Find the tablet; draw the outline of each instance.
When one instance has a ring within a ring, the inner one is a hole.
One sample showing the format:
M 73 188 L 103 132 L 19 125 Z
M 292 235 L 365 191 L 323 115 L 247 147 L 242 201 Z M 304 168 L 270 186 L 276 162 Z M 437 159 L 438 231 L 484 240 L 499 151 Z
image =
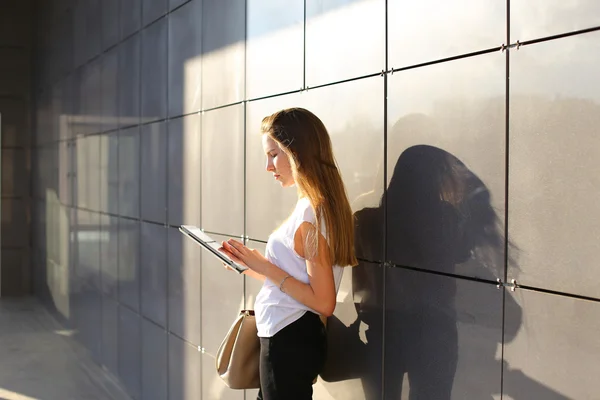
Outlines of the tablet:
M 199 244 L 223 262 L 232 267 L 237 272 L 241 274 L 248 268 L 235 262 L 225 253 L 219 250 L 222 246 L 196 226 L 188 225 L 183 225 L 179 227 L 179 231 Z

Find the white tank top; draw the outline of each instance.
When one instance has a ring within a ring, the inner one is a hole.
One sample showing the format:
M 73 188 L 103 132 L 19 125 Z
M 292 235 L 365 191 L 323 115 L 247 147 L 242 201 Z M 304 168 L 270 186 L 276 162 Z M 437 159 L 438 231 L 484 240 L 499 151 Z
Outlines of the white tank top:
M 303 222 L 308 222 L 315 225 L 316 221 L 314 211 L 307 197 L 298 200 L 294 211 L 287 221 L 271 234 L 267 242 L 265 258 L 301 282 L 308 284 L 309 280 L 305 259 L 299 256 L 294 249 L 294 239 L 296 231 Z M 308 310 L 318 313 L 294 299 L 290 296 L 280 291 L 279 286 L 280 282 L 274 282 L 266 278 L 255 302 L 255 311 L 257 327 L 259 337 L 271 337 L 286 326 L 299 319 Z M 333 271 L 336 293 L 339 288 L 343 272 L 343 268 L 339 266 L 333 266 Z M 326 232 L 322 224 L 321 234 L 326 237 Z

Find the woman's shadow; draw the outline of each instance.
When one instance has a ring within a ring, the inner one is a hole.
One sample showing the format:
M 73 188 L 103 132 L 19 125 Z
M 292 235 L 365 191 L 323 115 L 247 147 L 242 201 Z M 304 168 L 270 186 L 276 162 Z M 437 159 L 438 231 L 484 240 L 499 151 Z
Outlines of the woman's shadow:
M 468 263 L 473 264 L 475 250 L 489 258 L 479 266 L 491 265 L 499 259 L 504 246 L 498 227 L 496 214 L 491 206 L 489 192 L 481 180 L 456 158 L 446 151 L 432 146 L 420 145 L 406 149 L 398 159 L 388 186 L 387 195 L 376 208 L 366 208 L 356 213 L 356 234 L 357 252 L 365 259 L 374 259 L 383 242 L 382 231 L 377 225 L 387 216 L 386 257 L 393 265 L 406 268 L 388 268 L 385 274 L 385 304 L 380 303 L 384 296 L 373 296 L 367 292 L 382 291 L 383 279 L 373 279 L 373 266 L 362 263 L 353 270 L 353 291 L 371 302 L 377 297 L 379 304 L 357 303 L 358 318 L 369 326 L 366 334 L 368 347 L 381 341 L 376 335 L 385 334 L 385 354 L 383 365 L 386 398 L 401 399 L 404 391 L 410 399 L 450 399 L 458 361 L 458 340 L 456 300 L 457 280 L 450 277 L 416 271 L 421 270 L 456 275 L 458 266 Z M 370 392 L 377 392 L 373 376 L 363 376 L 363 387 Z M 494 270 L 478 271 L 479 278 L 495 281 Z M 496 349 L 495 343 L 490 348 L 492 359 Z M 375 327 L 385 326 L 384 330 Z
M 390 264 L 385 270 L 376 263 L 364 261 L 352 269 L 352 289 L 358 317 L 348 329 L 334 318 L 329 321 L 330 348 L 328 366 L 322 375 L 325 381 L 361 378 L 365 399 L 382 399 L 382 377 L 386 399 L 443 400 L 454 398 L 490 398 L 498 393 L 502 363 L 497 354 L 504 328 L 504 341 L 509 343 L 515 336 L 521 324 L 521 309 L 511 297 L 505 295 L 505 311 L 511 313 L 514 324 L 502 326 L 502 296 L 492 284 L 503 270 L 505 243 L 498 217 L 491 203 L 490 192 L 482 180 L 453 155 L 439 148 L 426 145 L 417 145 L 404 150 L 396 162 L 385 197 L 380 199 L 379 206 L 363 208 L 355 214 L 356 253 L 361 260 L 381 261 L 384 239 Z M 552 391 L 525 377 L 520 381 L 534 393 L 552 395 Z M 473 359 L 464 365 L 461 378 L 457 379 L 458 357 L 466 354 Z M 457 279 L 453 275 L 475 277 L 488 283 Z M 387 231 L 385 235 L 382 226 L 387 214 Z M 459 322 L 470 326 L 459 332 Z M 563 396 L 549 397 L 558 400 Z

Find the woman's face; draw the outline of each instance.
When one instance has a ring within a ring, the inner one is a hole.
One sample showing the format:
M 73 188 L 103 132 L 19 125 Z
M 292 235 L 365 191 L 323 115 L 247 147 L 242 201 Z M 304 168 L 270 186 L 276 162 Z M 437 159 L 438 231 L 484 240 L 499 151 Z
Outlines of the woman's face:
M 293 177 L 291 165 L 287 154 L 280 148 L 279 144 L 266 134 L 262 134 L 262 140 L 263 148 L 267 158 L 266 170 L 272 173 L 274 178 L 279 181 L 282 187 L 288 187 L 293 186 L 295 182 Z

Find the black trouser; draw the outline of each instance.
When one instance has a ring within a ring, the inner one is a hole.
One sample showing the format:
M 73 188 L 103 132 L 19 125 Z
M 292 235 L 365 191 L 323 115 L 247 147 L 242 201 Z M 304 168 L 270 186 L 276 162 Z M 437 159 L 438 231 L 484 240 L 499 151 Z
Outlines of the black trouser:
M 305 400 L 312 399 L 312 385 L 314 380 L 320 372 L 325 362 L 327 342 L 325 328 L 318 315 L 308 310 L 301 318 L 281 330 L 272 337 L 268 338 L 260 338 L 261 349 L 260 354 L 260 376 L 261 388 L 257 400 Z

